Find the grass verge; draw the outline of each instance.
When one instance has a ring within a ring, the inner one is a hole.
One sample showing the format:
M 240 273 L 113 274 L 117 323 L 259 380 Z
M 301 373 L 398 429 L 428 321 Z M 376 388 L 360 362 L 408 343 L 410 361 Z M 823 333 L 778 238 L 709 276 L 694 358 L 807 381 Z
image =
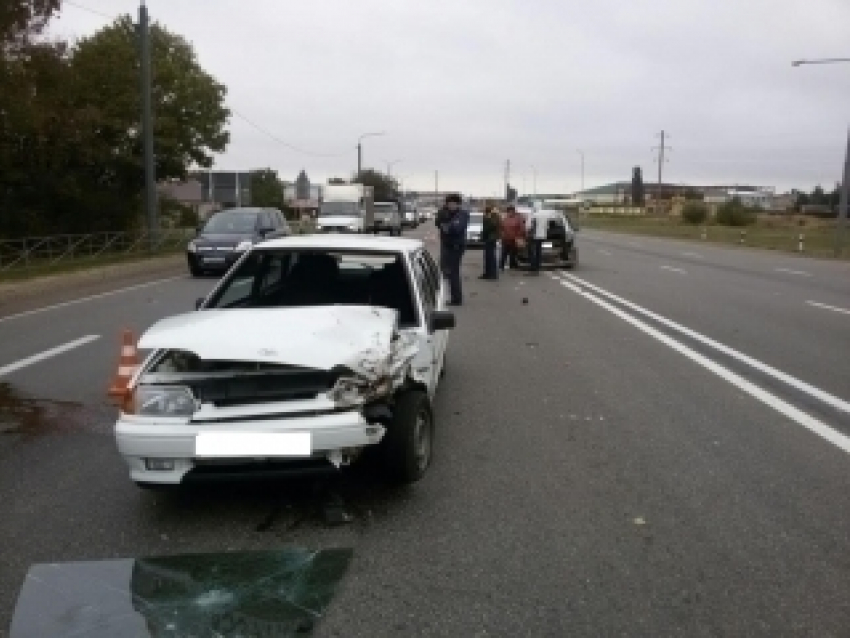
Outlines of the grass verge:
M 714 225 L 696 226 L 669 219 L 641 217 L 588 216 L 581 219 L 581 227 L 639 235 L 759 248 L 824 258 L 834 258 L 835 225 L 815 224 L 800 226 L 760 220 L 757 224 L 743 228 Z M 846 247 L 841 258 L 850 260 L 850 251 Z M 799 250 L 800 235 L 803 235 L 803 251 Z M 850 232 L 847 232 L 846 243 L 850 241 Z

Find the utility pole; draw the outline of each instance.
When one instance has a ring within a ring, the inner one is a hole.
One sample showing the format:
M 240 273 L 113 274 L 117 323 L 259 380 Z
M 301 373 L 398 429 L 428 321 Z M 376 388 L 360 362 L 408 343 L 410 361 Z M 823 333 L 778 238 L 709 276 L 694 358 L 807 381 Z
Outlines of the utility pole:
M 666 160 L 666 152 L 673 149 L 666 145 L 667 134 L 663 129 L 660 134 L 660 145 L 653 149 L 658 151 L 658 191 L 655 198 L 659 200 L 662 192 L 663 176 L 663 167 Z
M 156 181 L 154 157 L 154 139 L 152 105 L 150 25 L 148 10 L 143 0 L 139 8 L 140 68 L 140 88 L 142 100 L 142 128 L 145 184 L 144 198 L 147 226 L 149 237 L 149 248 L 153 253 L 157 244 L 158 227 Z
M 845 163 L 841 191 L 838 217 L 836 221 L 835 252 L 835 257 L 840 257 L 843 252 L 844 236 L 848 218 L 848 207 L 850 207 L 850 130 L 848 130 L 848 138 L 847 147 L 845 155 Z
M 505 170 L 505 186 L 504 190 L 505 196 L 505 200 L 509 202 L 510 174 L 510 160 L 507 160 Z
M 360 176 L 362 172 L 362 141 L 358 141 L 357 148 L 357 175 Z

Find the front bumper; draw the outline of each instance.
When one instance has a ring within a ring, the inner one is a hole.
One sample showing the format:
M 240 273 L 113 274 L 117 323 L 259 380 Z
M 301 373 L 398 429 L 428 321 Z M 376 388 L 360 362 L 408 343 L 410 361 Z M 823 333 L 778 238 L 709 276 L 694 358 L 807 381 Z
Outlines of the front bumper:
M 360 229 L 353 228 L 346 226 L 316 226 L 316 233 L 333 233 L 354 234 L 358 233 Z
M 327 459 L 329 454 L 344 450 L 355 449 L 379 443 L 384 436 L 385 428 L 379 424 L 368 423 L 360 411 L 354 410 L 314 416 L 280 417 L 272 419 L 235 421 L 211 423 L 166 423 L 161 419 L 157 421 L 122 415 L 114 427 L 118 450 L 129 466 L 131 479 L 140 483 L 178 484 L 196 467 L 210 464 L 240 466 L 278 461 L 304 462 L 305 457 L 264 456 L 266 457 L 200 459 L 196 457 L 196 436 L 201 433 L 221 432 L 234 433 L 310 433 L 311 439 L 312 459 L 317 460 Z M 166 470 L 148 470 L 147 459 L 173 460 L 173 468 Z
M 230 252 L 205 252 L 199 251 L 194 253 L 187 251 L 187 258 L 199 269 L 205 271 L 226 271 L 241 257 L 243 253 L 234 251 Z

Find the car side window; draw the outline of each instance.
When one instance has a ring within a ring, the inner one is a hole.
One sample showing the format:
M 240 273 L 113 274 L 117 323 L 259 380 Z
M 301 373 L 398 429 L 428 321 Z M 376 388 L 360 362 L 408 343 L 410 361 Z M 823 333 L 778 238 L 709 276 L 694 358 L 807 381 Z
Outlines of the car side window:
M 423 297 L 423 303 L 426 310 L 433 310 L 436 306 L 436 292 L 428 276 L 423 262 L 419 254 L 413 256 L 412 262 L 414 275 Z
M 442 278 L 438 267 L 433 258 L 427 250 L 423 250 L 420 254 L 423 261 L 425 272 L 429 279 L 435 295 L 435 305 L 438 297 Z

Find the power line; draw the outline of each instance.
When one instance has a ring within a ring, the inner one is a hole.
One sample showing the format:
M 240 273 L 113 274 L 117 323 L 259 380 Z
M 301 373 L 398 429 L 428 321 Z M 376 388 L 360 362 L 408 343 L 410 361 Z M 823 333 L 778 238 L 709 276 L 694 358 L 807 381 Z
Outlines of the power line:
M 235 109 L 231 108 L 231 112 L 245 122 L 274 141 L 291 150 L 310 156 L 332 158 L 344 156 L 347 153 L 338 153 L 334 154 L 318 153 L 310 151 L 300 148 L 285 141 L 259 125 L 246 116 L 242 114 Z M 64 4 L 89 13 L 103 17 L 109 20 L 115 20 L 119 17 L 110 15 L 83 5 L 71 0 L 64 0 Z
M 231 112 L 245 122 L 257 130 L 283 146 L 300 153 L 312 156 L 329 158 L 342 157 L 347 153 L 337 153 L 333 154 L 323 153 L 318 153 L 306 150 L 293 145 L 285 141 L 237 111 L 231 108 Z
M 116 16 L 112 16 L 102 12 L 69 0 L 64 0 L 64 4 L 89 13 L 103 17 L 107 19 L 112 20 L 116 19 Z

